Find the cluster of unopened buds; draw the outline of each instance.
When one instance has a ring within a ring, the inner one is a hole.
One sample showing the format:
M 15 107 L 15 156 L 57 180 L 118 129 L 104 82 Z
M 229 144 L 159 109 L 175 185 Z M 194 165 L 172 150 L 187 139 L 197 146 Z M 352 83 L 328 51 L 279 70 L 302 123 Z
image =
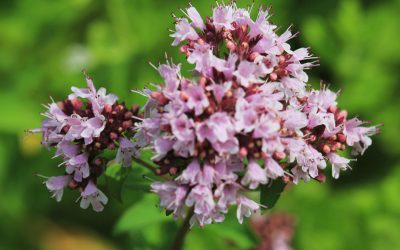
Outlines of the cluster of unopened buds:
M 120 152 L 127 152 L 121 160 L 128 165 L 139 149 L 152 149 L 154 153 L 152 160 L 158 167 L 155 172 L 159 175 L 170 174 L 161 181 L 151 183 L 151 190 L 160 196 L 160 205 L 176 218 L 190 216 L 191 225 L 203 226 L 215 222 L 222 222 L 230 206 L 237 205 L 237 217 L 240 223 L 263 206 L 247 195 L 251 191 L 259 191 L 259 187 L 277 181 L 288 183 L 311 180 L 325 181 L 324 169 L 330 163 L 333 177 L 338 178 L 341 171 L 349 169 L 350 160 L 339 153 L 351 146 L 354 154 L 362 154 L 371 143 L 370 136 L 378 132 L 377 126 L 363 127 L 364 122 L 356 118 L 348 119 L 346 111 L 339 109 L 336 100 L 337 94 L 322 86 L 320 90 L 314 90 L 307 84 L 308 77 L 305 71 L 318 63 L 305 47 L 293 51 L 287 42 L 294 36 L 289 29 L 279 35 L 275 32 L 277 27 L 269 22 L 269 9 L 260 8 L 256 20 L 250 18 L 251 9 L 242 9 L 233 4 L 218 4 L 213 10 L 213 15 L 204 20 L 193 6 L 183 10 L 186 17 L 176 19 L 176 28 L 171 35 L 174 39 L 173 46 L 180 45 L 180 50 L 194 67 L 192 78 L 187 78 L 181 75 L 180 65 L 169 63 L 156 67 L 165 82 L 151 90 L 138 91 L 149 99 L 138 115 L 137 109 L 127 110 L 124 105 L 115 103 L 116 98 L 105 95 L 105 91 L 96 91 L 88 78 L 89 88 L 85 90 L 72 89 L 76 92 L 60 105 L 51 104 L 42 128 L 45 145 L 57 146 L 57 156 L 64 157 L 67 175 L 48 179 L 47 185 L 58 198 L 65 186 L 82 189 L 81 206 L 86 207 L 89 200 L 96 207 L 106 202 L 104 195 L 95 188 L 95 180 L 104 167 L 103 161 L 95 156 L 104 149 L 118 147 Z M 77 97 L 89 100 L 84 109 Z M 119 119 L 112 115 L 115 111 Z

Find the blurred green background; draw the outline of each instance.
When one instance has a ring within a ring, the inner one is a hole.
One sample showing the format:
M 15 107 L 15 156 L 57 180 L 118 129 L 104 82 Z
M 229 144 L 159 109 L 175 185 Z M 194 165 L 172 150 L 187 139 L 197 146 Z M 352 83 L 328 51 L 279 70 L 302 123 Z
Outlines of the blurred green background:
M 82 210 L 74 202 L 78 195 L 68 191 L 60 204 L 49 198 L 49 194 L 35 173 L 50 175 L 60 173 L 56 167 L 60 160 L 50 160 L 52 153 L 40 148 L 40 136 L 26 134 L 23 130 L 40 126 L 42 103 L 47 103 L 51 95 L 56 101 L 68 95 L 70 86 L 85 86 L 81 69 L 86 69 L 98 86 L 103 86 L 129 103 L 144 101 L 128 91 L 133 88 L 140 88 L 150 82 L 161 82 L 157 72 L 148 65 L 148 61 L 156 63 L 165 61 L 164 51 L 177 62 L 184 61 L 177 48 L 170 47 L 169 29 L 173 27 L 171 13 L 181 14 L 178 8 L 187 6 L 187 1 L 169 0 L 96 1 L 92 0 L 47 1 L 41 0 L 9 1 L 0 1 L 0 249 L 42 249 L 46 250 L 93 249 L 164 249 L 173 237 L 178 224 L 161 214 L 155 206 L 156 196 L 143 194 L 143 180 L 133 178 L 123 194 L 124 204 L 111 200 L 104 212 L 97 214 L 89 210 Z M 267 5 L 272 3 L 275 15 L 271 20 L 281 27 L 280 33 L 291 24 L 302 34 L 292 42 L 293 46 L 310 46 L 314 54 L 320 57 L 321 67 L 309 71 L 312 82 L 318 85 L 321 78 L 334 90 L 343 90 L 338 103 L 352 115 L 371 120 L 373 124 L 385 122 L 382 134 L 374 137 L 374 143 L 364 156 L 352 165 L 353 171 L 346 173 L 337 182 L 329 178 L 326 184 L 311 183 L 297 185 L 284 193 L 275 210 L 289 212 L 295 216 L 297 222 L 294 244 L 294 249 L 400 249 L 400 145 L 399 141 L 400 117 L 400 41 L 400 1 L 342 0 L 337 1 L 293 0 L 255 1 Z M 229 217 L 226 223 L 193 230 L 186 240 L 186 249 L 248 249 L 257 244 L 257 239 L 246 224 L 242 226 Z M 212 0 L 192 0 L 203 16 L 211 14 L 210 7 Z M 252 1 L 238 1 L 238 5 L 243 7 Z

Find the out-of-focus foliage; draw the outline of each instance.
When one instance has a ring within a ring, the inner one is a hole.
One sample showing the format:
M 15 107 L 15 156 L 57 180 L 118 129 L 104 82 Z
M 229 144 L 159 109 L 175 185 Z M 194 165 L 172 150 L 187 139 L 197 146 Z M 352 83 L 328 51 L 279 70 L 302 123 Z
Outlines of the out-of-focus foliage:
M 178 8 L 187 5 L 186 1 L 143 0 L 115 1 L 74 0 L 66 1 L 25 0 L 25 1 L 0 1 L 0 245 L 0 249 L 161 249 L 170 244 L 179 224 L 161 213 L 155 206 L 155 196 L 147 194 L 149 181 L 141 175 L 152 175 L 135 165 L 124 185 L 121 204 L 113 198 L 103 213 L 97 214 L 89 210 L 82 210 L 74 202 L 76 198 L 68 191 L 60 204 L 51 199 L 35 173 L 52 175 L 58 172 L 58 160 L 50 160 L 52 153 L 41 149 L 38 136 L 25 134 L 24 129 L 40 126 L 40 103 L 47 103 L 50 95 L 55 99 L 63 99 L 72 85 L 84 86 L 81 70 L 86 69 L 98 86 L 104 86 L 129 103 L 144 103 L 142 98 L 128 92 L 133 88 L 141 88 L 147 83 L 160 81 L 159 75 L 147 63 L 165 61 L 164 51 L 176 61 L 184 61 L 177 48 L 170 47 L 169 30 L 172 26 L 171 12 L 181 15 Z M 320 59 L 321 67 L 310 72 L 313 84 L 318 85 L 320 79 L 330 84 L 332 89 L 341 90 L 340 105 L 364 119 L 371 119 L 374 124 L 384 122 L 383 133 L 375 137 L 374 144 L 362 159 L 353 164 L 353 170 L 338 181 L 329 180 L 325 185 L 316 183 L 291 187 L 283 194 L 275 209 L 291 212 L 298 219 L 294 248 L 299 249 L 400 249 L 400 197 L 400 145 L 398 141 L 400 125 L 400 102 L 397 96 L 400 92 L 400 44 L 398 39 L 400 30 L 400 0 L 373 1 L 362 0 L 315 1 L 276 0 L 272 1 L 255 1 L 255 5 L 272 3 L 276 16 L 271 19 L 283 29 L 293 23 L 302 35 L 293 42 L 310 48 Z M 204 229 L 194 228 L 185 242 L 186 249 L 248 249 L 258 241 L 247 225 L 236 223 L 233 210 L 224 224 L 208 226 Z M 214 1 L 191 1 L 204 14 L 210 13 L 210 6 Z M 239 5 L 244 6 L 252 1 L 238 1 Z

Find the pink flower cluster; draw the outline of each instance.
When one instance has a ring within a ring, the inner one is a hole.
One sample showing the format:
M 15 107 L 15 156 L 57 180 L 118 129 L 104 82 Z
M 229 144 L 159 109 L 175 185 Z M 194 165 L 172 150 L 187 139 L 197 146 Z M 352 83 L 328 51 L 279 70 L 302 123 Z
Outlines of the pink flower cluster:
M 122 135 L 130 132 L 135 121 L 132 117 L 137 110 L 134 106 L 132 110 L 127 110 L 124 104 L 118 104 L 116 95 L 106 94 L 105 88 L 95 89 L 91 78 L 86 77 L 88 87 L 81 89 L 73 87 L 68 99 L 58 103 L 54 102 L 46 106 L 47 110 L 43 115 L 47 118 L 43 120 L 41 128 L 32 130 L 43 134 L 42 144 L 46 147 L 56 149 L 55 157 L 61 157 L 64 161 L 58 166 L 64 166 L 65 175 L 50 177 L 44 182 L 57 201 L 61 200 L 65 188 L 79 189 L 81 193 L 80 207 L 87 208 L 90 204 L 95 211 L 102 211 L 108 199 L 101 190 L 96 187 L 96 180 L 103 172 L 106 163 L 105 159 L 99 156 L 105 149 L 115 149 L 119 145 L 116 161 L 120 162 L 125 166 L 130 166 L 132 157 L 135 152 L 133 143 Z
M 275 32 L 277 27 L 269 22 L 269 10 L 260 9 L 256 20 L 250 19 L 250 10 L 238 8 L 235 4 L 215 6 L 212 16 L 204 20 L 192 5 L 184 11 L 186 17 L 176 19 L 176 30 L 171 35 L 174 39 L 173 46 L 181 45 L 180 50 L 186 56 L 189 63 L 194 65 L 193 78 L 186 78 L 181 75 L 180 66 L 172 63 L 159 65 L 158 70 L 165 82 L 154 91 L 143 91 L 149 98 L 145 108 L 144 120 L 137 124 L 138 130 L 135 136 L 137 145 L 152 148 L 155 153 L 153 160 L 160 166 L 159 174 L 172 174 L 173 180 L 152 183 L 152 191 L 159 195 L 161 207 L 173 213 L 176 218 L 186 216 L 189 208 L 194 209 L 191 224 L 204 225 L 222 221 L 230 206 L 237 205 L 237 217 L 240 223 L 260 208 L 259 204 L 245 194 L 248 190 L 254 190 L 277 179 L 295 183 L 312 179 L 322 181 L 325 177 L 323 171 L 329 163 L 332 167 L 332 177 L 338 178 L 340 172 L 349 169 L 350 160 L 338 154 L 348 146 L 353 147 L 354 153 L 363 153 L 371 143 L 370 136 L 378 132 L 376 127 L 362 127 L 364 123 L 356 118 L 348 119 L 346 111 L 338 109 L 336 100 L 337 94 L 325 88 L 316 91 L 307 85 L 308 77 L 304 70 L 317 65 L 307 48 L 292 49 L 287 41 L 294 36 L 289 29 L 279 35 Z

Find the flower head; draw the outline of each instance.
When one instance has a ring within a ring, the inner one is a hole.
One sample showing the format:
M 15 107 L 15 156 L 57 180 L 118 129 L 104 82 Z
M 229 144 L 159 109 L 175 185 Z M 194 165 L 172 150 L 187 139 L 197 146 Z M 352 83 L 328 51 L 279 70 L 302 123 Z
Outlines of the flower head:
M 348 146 L 353 146 L 356 151 L 362 153 L 371 143 L 369 136 L 377 132 L 375 127 L 369 128 L 360 126 L 364 123 L 357 120 L 347 120 L 345 113 L 337 107 L 336 94 L 324 87 L 320 90 L 312 90 L 307 82 L 308 76 L 305 71 L 317 64 L 307 48 L 292 49 L 288 41 L 294 36 L 289 29 L 278 35 L 275 25 L 269 22 L 269 10 L 260 9 L 256 20 L 251 20 L 249 10 L 238 8 L 235 3 L 218 4 L 204 21 L 193 6 L 183 11 L 187 17 L 177 20 L 173 46 L 181 45 L 180 50 L 194 66 L 193 77 L 185 77 L 180 72 L 180 66 L 169 63 L 157 67 L 166 82 L 148 94 L 149 104 L 145 118 L 138 126 L 143 148 L 153 148 L 156 154 L 152 159 L 160 167 L 159 174 L 172 174 L 172 179 L 166 182 L 155 182 L 151 189 L 161 197 L 161 207 L 172 212 L 176 218 L 185 216 L 189 206 L 195 211 L 190 223 L 202 226 L 210 223 L 222 221 L 230 206 L 237 205 L 237 216 L 240 223 L 260 208 L 258 203 L 245 196 L 246 191 L 276 180 L 296 183 L 300 180 L 319 180 L 329 162 L 333 167 L 333 176 L 337 179 L 340 170 L 348 169 L 348 160 L 336 154 Z
M 107 149 L 113 150 L 120 146 L 117 155 L 117 161 L 129 167 L 136 150 L 131 141 L 124 137 L 128 134 L 131 138 L 134 133 L 133 126 L 136 120 L 133 116 L 139 110 L 135 106 L 128 110 L 124 103 L 118 103 L 115 95 L 106 93 L 105 88 L 96 89 L 91 78 L 86 76 L 87 88 L 72 88 L 73 93 L 66 100 L 57 103 L 53 102 L 48 105 L 41 128 L 31 131 L 43 133 L 42 144 L 49 148 L 56 147 L 56 157 L 61 157 L 64 162 L 59 165 L 64 167 L 65 175 L 48 178 L 46 185 L 58 202 L 62 199 L 64 187 L 83 190 L 81 206 L 86 208 L 91 203 L 95 211 L 101 211 L 107 202 L 107 198 L 95 185 L 97 179 L 103 172 L 106 166 L 107 159 L 99 155 Z

